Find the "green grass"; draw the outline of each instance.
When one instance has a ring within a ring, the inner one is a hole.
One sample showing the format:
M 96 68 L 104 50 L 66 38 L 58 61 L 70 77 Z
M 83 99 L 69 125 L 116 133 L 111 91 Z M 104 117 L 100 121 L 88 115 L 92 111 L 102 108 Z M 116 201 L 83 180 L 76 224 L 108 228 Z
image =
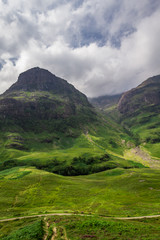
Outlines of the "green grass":
M 150 153 L 153 157 L 158 158 L 160 159 L 160 143 L 157 143 L 153 144 L 146 144 L 145 147 Z
M 48 222 L 48 233 L 47 240 L 50 240 L 53 235 L 53 231 L 56 227 L 56 233 L 55 240 L 66 239 L 74 240 L 85 239 L 108 240 L 114 240 L 112 239 L 123 240 L 136 240 L 158 240 L 160 233 L 160 218 L 149 219 L 131 220 L 123 220 L 107 219 L 94 216 L 55 216 L 53 217 L 49 217 L 38 219 L 27 219 L 19 220 L 8 222 L 0 223 L 0 239 L 7 240 L 16 240 L 20 239 L 29 240 L 37 240 L 44 239 L 44 227 Z
M 22 239 L 31 240 L 42 240 L 44 233 L 43 227 L 43 223 L 42 220 L 36 221 L 33 222 L 26 225 L 27 220 L 24 221 L 17 221 L 10 224 L 5 224 L 5 226 L 2 224 L 0 224 L 0 228 L 1 232 L 0 236 L 4 236 L 5 237 L 1 237 L 2 240 L 18 240 Z M 21 225 L 24 227 L 18 228 L 20 227 L 17 223 L 23 224 Z M 10 235 L 9 232 L 9 231 L 11 231 Z M 25 226 L 22 225 L 24 225 L 25 223 Z M 12 225 L 12 230 L 11 228 Z M 7 233 L 6 231 L 7 228 Z M 6 234 L 4 234 L 5 232 Z M 4 235 L 8 235 L 6 236 Z
M 29 102 L 33 101 L 33 102 L 42 97 L 44 98 L 44 97 L 49 99 L 52 100 L 56 100 L 61 102 L 65 102 L 65 99 L 61 97 L 57 94 L 53 94 L 45 91 L 39 91 L 29 92 L 19 91 L 17 95 L 17 93 L 14 94 L 16 95 L 12 97 L 13 99 L 25 101 L 25 102 L 29 101 Z
M 57 229 L 58 234 L 62 228 L 66 231 L 67 238 L 72 240 L 87 239 L 99 239 L 104 240 L 121 239 L 125 240 L 132 239 L 147 239 L 154 240 L 159 238 L 160 231 L 160 227 L 159 226 L 160 221 L 159 219 L 155 219 L 153 223 L 153 221 L 144 221 L 146 220 L 138 221 L 129 221 L 109 220 L 100 218 L 92 217 L 63 217 L 54 219 L 55 222 L 57 220 L 58 223 L 56 223 Z M 51 222 L 53 221 L 52 219 Z M 57 238 L 60 239 L 62 238 Z
M 160 196 L 159 185 L 159 170 L 143 169 L 130 169 L 126 170 L 122 169 L 118 169 L 110 170 L 99 173 L 86 176 L 68 177 L 57 175 L 33 168 L 16 168 L 1 172 L 0 187 L 0 218 L 46 213 L 59 211 L 76 212 L 94 213 L 106 216 L 133 216 L 159 214 L 160 205 L 159 200 Z

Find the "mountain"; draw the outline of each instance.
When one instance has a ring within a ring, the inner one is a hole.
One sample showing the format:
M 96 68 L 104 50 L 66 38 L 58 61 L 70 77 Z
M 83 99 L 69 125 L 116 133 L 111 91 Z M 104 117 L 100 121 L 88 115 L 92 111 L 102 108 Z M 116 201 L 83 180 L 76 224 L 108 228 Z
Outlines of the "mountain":
M 90 103 L 94 106 L 103 110 L 105 110 L 112 107 L 117 104 L 122 95 L 123 94 L 119 94 L 115 95 L 106 95 L 95 98 L 89 98 Z
M 36 67 L 29 70 L 25 72 L 20 74 L 17 82 L 10 87 L 5 93 L 0 96 L 0 112 L 1 130 L 5 126 L 9 127 L 15 125 L 22 128 L 26 131 L 41 131 L 41 129 L 45 130 L 54 131 L 58 130 L 64 132 L 68 126 L 69 127 L 79 128 L 85 124 L 96 119 L 96 114 L 92 106 L 88 101 L 86 96 L 77 90 L 74 86 L 70 84 L 66 81 L 54 75 L 47 70 Z
M 137 87 L 123 94 L 118 104 L 118 109 L 122 114 L 126 114 L 128 115 L 133 113 L 134 114 L 139 111 L 143 109 L 144 112 L 146 108 L 147 112 L 150 108 L 150 111 L 157 109 L 159 109 L 160 110 L 159 106 L 160 102 L 160 75 L 149 78 Z
M 20 74 L 17 82 L 10 87 L 5 93 L 0 96 L 0 144 L 0 170 L 11 168 L 17 166 L 34 166 L 38 168 L 63 175 L 82 175 L 122 166 L 133 167 L 134 163 L 126 161 L 122 158 L 115 157 L 113 152 L 122 154 L 124 147 L 122 144 L 122 138 L 128 138 L 121 127 L 114 123 L 108 118 L 96 111 L 94 107 L 89 103 L 87 97 L 66 81 L 54 75 L 47 70 L 36 67 Z M 108 151 L 105 150 L 107 147 Z

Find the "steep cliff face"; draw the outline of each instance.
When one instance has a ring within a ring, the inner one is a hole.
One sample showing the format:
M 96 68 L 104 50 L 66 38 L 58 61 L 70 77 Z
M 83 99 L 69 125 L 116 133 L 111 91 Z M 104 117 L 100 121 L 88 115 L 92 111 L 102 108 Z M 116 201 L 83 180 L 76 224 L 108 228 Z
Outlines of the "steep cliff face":
M 152 77 L 148 79 L 141 84 L 137 87 L 123 94 L 118 104 L 118 110 L 123 114 L 131 114 L 136 112 L 136 111 L 145 109 L 147 107 L 148 110 L 150 107 L 154 107 L 158 108 L 160 103 L 160 75 L 157 76 L 153 77 Z
M 21 74 L 20 75 L 17 82 L 10 87 L 5 93 L 0 96 L 0 119 L 3 124 L 9 124 L 10 121 L 12 124 L 16 124 L 24 128 L 25 130 L 31 126 L 37 125 L 44 126 L 43 120 L 50 125 L 53 131 L 56 127 L 57 120 L 64 120 L 63 124 L 67 126 L 67 124 L 71 126 L 77 122 L 77 127 L 84 122 L 88 122 L 96 118 L 96 114 L 93 108 L 88 101 L 86 96 L 73 87 L 75 86 L 70 84 L 66 81 L 62 79 L 57 77 L 48 71 L 44 69 L 37 68 L 33 68 Z M 83 121 L 81 120 L 83 114 Z

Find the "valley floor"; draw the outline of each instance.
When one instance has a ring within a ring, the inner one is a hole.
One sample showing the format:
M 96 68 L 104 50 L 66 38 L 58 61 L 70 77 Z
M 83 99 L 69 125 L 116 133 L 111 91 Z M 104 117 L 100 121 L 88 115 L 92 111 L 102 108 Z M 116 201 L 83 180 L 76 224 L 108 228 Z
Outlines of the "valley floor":
M 47 240 L 71 239 L 75 240 L 82 239 L 123 239 L 121 240 L 135 239 L 136 233 L 136 239 L 157 240 L 160 235 L 159 223 L 160 215 L 160 186 L 159 182 L 160 178 L 160 159 L 157 157 L 150 157 L 149 153 L 143 146 L 121 149 L 117 147 L 115 153 L 111 147 L 106 149 L 104 140 L 95 136 L 90 135 L 86 132 L 75 141 L 77 141 L 73 147 L 43 152 L 26 152 L 10 149 L 5 150 L 3 157 L 9 156 L 7 164 L 10 163 L 10 159 L 15 158 L 21 166 L 13 167 L 0 171 L 0 239 L 5 240 L 12 240 L 25 239 L 22 235 L 28 231 L 28 236 L 27 240 L 36 240 L 40 239 Z M 73 167 L 75 162 L 75 169 L 81 169 L 84 174 L 83 169 L 90 167 L 99 173 L 94 174 L 74 176 L 64 176 L 47 171 L 46 166 L 53 161 L 56 167 L 58 166 L 62 167 L 68 163 L 67 170 L 73 171 Z M 27 165 L 32 163 L 37 164 L 35 167 Z M 102 171 L 104 166 L 107 171 Z M 22 166 L 25 162 L 26 166 Z
M 73 213 L 96 214 L 108 217 L 124 217 L 135 216 L 160 215 L 160 201 L 159 170 L 149 169 L 150 168 L 134 169 L 117 169 L 109 170 L 99 173 L 86 176 L 67 177 L 58 175 L 44 171 L 35 169 L 34 167 L 18 167 L 0 172 L 0 200 L 0 219 L 15 217 L 46 214 L 49 213 Z

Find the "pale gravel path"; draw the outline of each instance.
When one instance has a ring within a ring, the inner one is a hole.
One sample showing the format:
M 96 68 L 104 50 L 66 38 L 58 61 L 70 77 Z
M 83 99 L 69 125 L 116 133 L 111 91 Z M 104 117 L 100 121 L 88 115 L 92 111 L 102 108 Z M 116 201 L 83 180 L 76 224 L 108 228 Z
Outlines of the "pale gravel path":
M 55 216 L 85 216 L 83 217 L 89 216 L 93 216 L 95 215 L 80 214 L 64 213 L 54 213 L 50 214 L 46 214 L 36 215 L 28 216 L 18 217 L 5 219 L 1 219 L 0 222 L 4 222 L 17 220 L 24 219 L 39 217 Z M 131 217 L 102 217 L 100 216 L 98 217 L 110 219 L 127 220 L 140 219 L 151 218 L 155 218 L 160 217 L 160 215 L 153 215 L 149 216 L 145 216 Z

